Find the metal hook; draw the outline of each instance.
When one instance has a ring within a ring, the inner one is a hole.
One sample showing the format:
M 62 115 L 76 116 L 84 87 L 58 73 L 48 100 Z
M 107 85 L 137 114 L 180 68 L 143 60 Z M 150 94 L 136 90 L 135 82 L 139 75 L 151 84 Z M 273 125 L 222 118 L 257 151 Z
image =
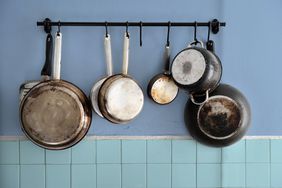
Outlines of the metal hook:
M 128 33 L 129 22 L 127 20 L 126 25 L 126 37 L 130 38 L 129 37 L 129 31 Z
M 197 23 L 195 20 L 194 25 L 194 40 L 197 44 L 198 41 L 197 36 Z
M 207 41 L 211 40 L 210 39 L 211 27 L 212 23 L 210 21 L 209 23 L 208 30 L 208 34 Z
M 169 20 L 168 24 L 167 37 L 167 39 L 166 46 L 170 46 L 170 33 L 171 23 Z
M 105 35 L 107 38 L 109 34 L 108 33 L 108 23 L 109 22 L 105 21 L 105 28 L 106 32 Z
M 140 29 L 140 46 L 142 46 L 142 28 L 143 24 L 141 20 L 140 23 L 140 27 L 139 25 Z
M 58 24 L 58 29 L 57 34 L 61 32 L 60 27 L 61 29 L 61 23 L 59 19 Z

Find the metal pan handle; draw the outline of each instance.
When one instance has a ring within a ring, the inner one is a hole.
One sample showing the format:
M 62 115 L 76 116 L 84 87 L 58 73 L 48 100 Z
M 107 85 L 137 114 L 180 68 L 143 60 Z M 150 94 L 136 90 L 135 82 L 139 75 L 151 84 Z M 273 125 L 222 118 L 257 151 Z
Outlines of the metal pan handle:
M 111 43 L 111 39 L 109 34 L 107 34 L 104 39 L 104 46 L 105 54 L 105 58 L 107 69 L 107 76 L 111 76 L 113 73 L 112 62 L 112 58 Z
M 45 63 L 41 71 L 41 77 L 44 79 L 49 79 L 51 75 L 52 67 L 52 55 L 53 51 L 52 53 L 53 47 L 53 38 L 51 34 L 49 32 L 47 35 L 46 41 L 45 58 Z
M 170 73 L 170 46 L 168 45 L 165 46 L 164 61 L 164 74 L 169 75 Z
M 123 52 L 123 62 L 122 73 L 126 75 L 128 73 L 128 69 L 129 53 L 129 34 L 127 31 L 124 36 Z
M 55 41 L 54 58 L 53 75 L 53 79 L 60 79 L 61 60 L 61 51 L 62 35 L 59 31 L 58 33 L 57 31 Z
M 206 96 L 204 101 L 200 102 L 197 102 L 192 94 L 190 96 L 192 102 L 196 105 L 201 105 L 208 101 L 209 97 L 209 89 L 207 90 L 206 91 L 205 97 Z

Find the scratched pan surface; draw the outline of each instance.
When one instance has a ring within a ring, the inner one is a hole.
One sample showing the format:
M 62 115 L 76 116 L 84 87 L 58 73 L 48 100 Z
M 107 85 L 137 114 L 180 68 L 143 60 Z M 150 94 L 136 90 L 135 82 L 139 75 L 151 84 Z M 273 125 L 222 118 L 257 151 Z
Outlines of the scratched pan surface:
M 129 35 L 127 32 L 124 37 L 123 58 L 123 62 L 122 73 L 111 76 L 106 79 L 102 85 L 99 91 L 98 101 L 99 107 L 104 117 L 108 120 L 114 123 L 119 124 L 123 124 L 127 123 L 135 118 L 141 111 L 143 107 L 144 101 L 144 96 L 141 88 L 136 81 L 132 77 L 127 74 L 128 70 L 129 50 Z
M 227 146 L 234 143 L 242 138 L 245 134 L 250 125 L 251 121 L 251 111 L 250 106 L 247 100 L 242 93 L 235 88 L 229 85 L 225 84 L 220 84 L 210 95 L 207 101 L 206 101 L 200 105 L 195 104 L 190 100 L 187 102 L 184 115 L 185 121 L 189 131 L 194 138 L 200 142 L 207 145 L 214 146 L 218 147 Z
M 176 84 L 174 82 L 171 76 L 170 69 L 170 49 L 169 45 L 166 45 L 165 49 L 164 58 L 164 72 L 157 75 L 152 78 L 149 83 L 147 89 L 147 93 L 150 98 L 155 102 L 158 104 L 162 104 L 163 105 L 171 103 L 176 97 L 178 93 L 178 88 Z
M 91 118 L 91 108 L 84 93 L 71 83 L 61 80 L 48 80 L 40 83 L 31 89 L 23 100 L 20 109 L 22 128 L 26 135 L 39 146 L 49 149 L 64 149 L 73 145 L 84 137 L 90 126 Z
M 32 88 L 22 100 L 19 111 L 22 129 L 28 138 L 36 144 L 44 148 L 56 150 L 65 149 L 72 146 L 77 143 L 86 135 L 91 123 L 91 107 L 87 97 L 78 87 L 71 83 L 60 79 L 61 42 L 61 33 L 57 33 L 55 47 L 54 56 L 53 79 L 41 82 Z

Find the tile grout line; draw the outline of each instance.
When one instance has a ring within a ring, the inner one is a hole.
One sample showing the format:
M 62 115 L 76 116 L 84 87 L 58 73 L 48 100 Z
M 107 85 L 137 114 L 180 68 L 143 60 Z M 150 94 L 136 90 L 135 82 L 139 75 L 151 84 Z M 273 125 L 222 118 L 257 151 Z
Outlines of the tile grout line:
M 19 153 L 18 157 L 19 155 L 19 179 L 18 177 L 19 184 L 19 188 L 21 188 L 21 175 L 22 177 L 21 170 L 21 164 L 20 155 L 21 157 L 20 153 L 21 151 L 20 142 L 18 139 L 18 145 Z
M 146 146 L 146 151 L 145 149 L 146 153 L 146 160 L 145 158 L 146 162 L 146 185 L 145 183 L 146 188 L 148 187 L 148 148 L 147 150 L 148 145 L 147 142 L 149 141 L 145 140 Z
M 172 140 L 170 140 L 170 147 L 171 145 L 170 150 L 171 162 L 170 160 L 171 164 L 171 169 L 170 167 L 171 173 L 171 188 L 172 188 L 173 182 L 172 183 L 173 179 L 173 175 L 172 172 L 173 174 L 172 167 L 172 162 L 173 164 L 172 157 L 172 153 L 173 149 Z
M 246 139 L 244 143 L 245 147 L 244 149 L 245 151 L 245 157 L 244 155 L 245 159 L 245 164 L 244 162 L 245 168 L 245 178 L 244 176 L 245 180 L 245 187 L 247 187 L 247 142 Z
M 98 187 L 98 182 L 97 184 L 98 180 L 98 174 L 97 176 L 98 172 L 97 155 L 98 157 L 97 150 L 97 139 L 95 142 L 95 162 L 96 170 L 95 168 L 96 174 L 95 175 L 96 181 L 95 182 L 96 188 Z
M 44 169 L 45 173 L 44 178 L 45 184 L 44 182 L 45 188 L 47 188 L 47 168 L 46 155 L 46 149 L 44 149 L 44 164 L 45 168 Z
M 122 147 L 123 143 L 121 139 L 119 142 L 120 142 L 120 167 L 121 165 L 120 172 L 120 179 L 121 177 L 120 184 L 121 188 L 122 188 L 123 183 L 122 178 L 123 180 L 122 176 L 123 177 L 122 173 L 123 171 L 122 156 Z
M 73 148 L 70 148 L 70 175 L 69 173 L 70 177 L 70 188 L 72 188 L 72 169 L 73 171 L 72 166 L 72 158 Z
M 221 158 L 220 161 L 221 166 L 220 177 L 221 179 L 220 184 L 221 182 L 220 187 L 222 188 L 223 186 L 223 154 L 222 149 L 223 149 L 221 146 L 220 151 L 221 152 L 220 157 Z
M 269 172 L 270 170 L 269 175 L 269 187 L 273 186 L 272 185 L 271 180 L 271 174 L 272 176 L 271 172 L 272 168 L 270 167 L 272 166 L 271 163 L 272 162 L 271 159 L 271 149 L 272 151 L 271 144 L 271 140 L 269 140 Z
M 195 166 L 197 167 L 195 169 L 196 177 L 195 175 L 196 179 L 196 188 L 198 188 L 198 179 L 197 175 L 198 176 L 197 172 L 198 166 L 198 155 L 197 157 L 198 153 L 198 142 L 196 142 L 196 155 L 195 153 L 196 157 L 196 161 L 194 162 L 196 162 Z

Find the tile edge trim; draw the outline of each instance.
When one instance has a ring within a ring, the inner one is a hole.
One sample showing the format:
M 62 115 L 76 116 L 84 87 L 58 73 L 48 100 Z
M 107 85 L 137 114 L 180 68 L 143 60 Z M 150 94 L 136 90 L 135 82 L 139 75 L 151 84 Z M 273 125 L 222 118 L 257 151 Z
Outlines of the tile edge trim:
M 102 136 L 90 135 L 85 137 L 85 140 L 190 140 L 194 139 L 190 136 L 176 136 L 172 135 L 162 136 Z M 24 136 L 0 136 L 0 141 L 5 141 L 24 140 L 28 140 L 28 138 Z M 249 139 L 247 140 L 258 139 L 282 139 L 282 136 L 244 136 L 243 139 Z

